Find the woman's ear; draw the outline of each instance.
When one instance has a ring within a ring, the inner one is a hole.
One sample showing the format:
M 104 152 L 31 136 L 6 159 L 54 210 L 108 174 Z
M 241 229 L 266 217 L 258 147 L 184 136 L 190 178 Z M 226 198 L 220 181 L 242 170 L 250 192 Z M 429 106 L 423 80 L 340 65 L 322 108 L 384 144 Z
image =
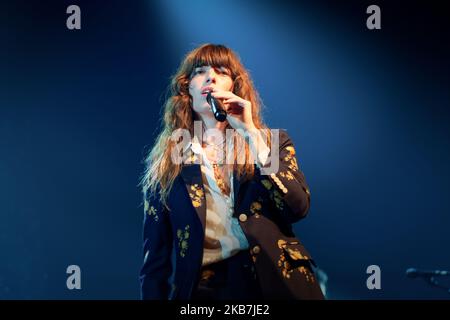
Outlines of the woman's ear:
M 189 80 L 187 79 L 183 81 L 181 87 L 182 94 L 190 95 L 191 84 Z
M 241 78 L 242 77 L 238 76 L 234 79 L 233 84 L 232 91 L 234 94 L 238 94 L 237 93 L 241 88 Z
M 192 88 L 192 82 L 190 80 L 186 80 L 186 84 L 188 93 L 190 93 L 190 91 Z

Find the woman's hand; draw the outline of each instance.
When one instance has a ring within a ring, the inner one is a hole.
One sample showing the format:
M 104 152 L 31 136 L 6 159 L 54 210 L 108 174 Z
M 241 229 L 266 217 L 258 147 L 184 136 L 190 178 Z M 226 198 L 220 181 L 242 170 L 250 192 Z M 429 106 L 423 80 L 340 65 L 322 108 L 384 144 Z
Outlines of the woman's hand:
M 251 131 L 256 129 L 252 117 L 252 106 L 251 102 L 240 97 L 229 91 L 216 90 L 211 93 L 213 97 L 222 100 L 225 110 L 227 113 L 227 120 L 231 126 L 235 129 L 241 129 L 245 131 Z
M 223 101 L 224 107 L 227 113 L 227 120 L 234 129 L 243 129 L 238 131 L 238 133 L 249 139 L 249 144 L 251 153 L 259 166 L 263 168 L 266 163 L 270 150 L 266 143 L 266 139 L 261 135 L 261 131 L 255 127 L 252 117 L 252 103 L 240 97 L 229 91 L 224 91 L 218 90 L 211 92 L 212 96 Z

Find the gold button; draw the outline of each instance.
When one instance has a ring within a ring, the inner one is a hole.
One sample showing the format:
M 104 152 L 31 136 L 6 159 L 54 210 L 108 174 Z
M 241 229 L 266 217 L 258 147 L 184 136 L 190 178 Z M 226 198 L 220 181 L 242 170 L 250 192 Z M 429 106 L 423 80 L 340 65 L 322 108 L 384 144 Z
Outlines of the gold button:
M 252 248 L 252 252 L 255 254 L 258 254 L 260 251 L 260 246 L 257 245 Z
M 247 221 L 247 215 L 245 214 L 241 214 L 239 215 L 239 219 L 242 223 L 243 222 Z
M 304 191 L 306 192 L 309 197 L 310 195 L 310 191 L 311 190 L 307 189 Z

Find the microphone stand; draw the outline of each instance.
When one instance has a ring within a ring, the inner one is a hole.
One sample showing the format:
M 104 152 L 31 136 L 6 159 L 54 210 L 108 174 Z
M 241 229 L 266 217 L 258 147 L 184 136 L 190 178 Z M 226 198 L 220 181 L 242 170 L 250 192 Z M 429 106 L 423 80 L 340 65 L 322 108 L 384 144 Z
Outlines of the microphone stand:
M 423 279 L 431 286 L 441 289 L 445 290 L 446 292 L 450 294 L 450 287 L 445 285 L 440 284 L 436 279 L 436 276 L 449 276 L 450 272 L 448 271 L 442 271 L 436 270 L 432 271 L 424 272 L 423 271 L 419 273 L 418 272 L 415 268 L 408 268 L 406 272 L 407 276 L 410 277 L 415 278 L 420 276 Z M 417 273 L 417 275 L 414 274 Z
M 450 287 L 441 284 L 436 280 L 434 276 L 430 276 L 424 279 L 428 284 L 434 287 L 439 288 L 444 290 L 448 293 L 450 294 Z
M 436 279 L 437 276 L 450 276 L 450 271 L 433 270 L 431 271 L 420 271 L 414 268 L 409 268 L 406 272 L 406 276 L 410 277 L 411 278 L 415 278 L 419 277 L 426 281 L 430 286 L 444 290 L 448 293 L 450 294 L 450 286 L 441 284 Z

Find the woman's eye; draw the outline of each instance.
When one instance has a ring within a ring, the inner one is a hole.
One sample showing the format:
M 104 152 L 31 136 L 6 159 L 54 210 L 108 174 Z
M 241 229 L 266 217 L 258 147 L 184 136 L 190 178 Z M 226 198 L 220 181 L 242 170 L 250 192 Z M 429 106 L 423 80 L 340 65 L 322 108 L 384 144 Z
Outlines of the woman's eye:
M 217 74 L 225 75 L 229 75 L 229 71 L 226 69 L 220 68 L 222 69 L 214 69 Z M 194 69 L 193 75 L 203 74 L 207 71 L 204 68 Z

